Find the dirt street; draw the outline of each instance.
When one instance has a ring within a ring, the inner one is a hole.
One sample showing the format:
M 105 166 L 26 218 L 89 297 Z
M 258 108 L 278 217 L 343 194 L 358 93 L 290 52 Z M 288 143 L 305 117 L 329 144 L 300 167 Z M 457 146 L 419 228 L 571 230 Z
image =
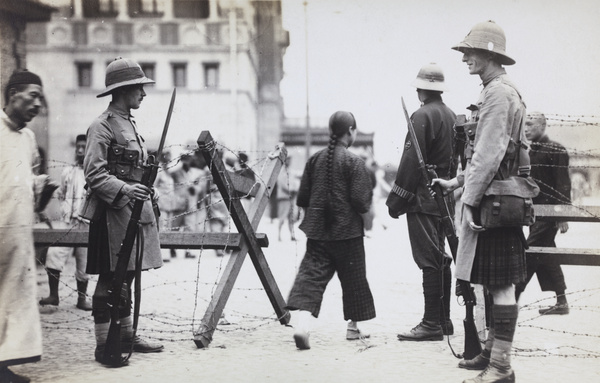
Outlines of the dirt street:
M 372 336 L 366 341 L 346 341 L 339 283 L 335 276 L 327 289 L 320 317 L 314 321 L 310 350 L 298 351 L 292 338 L 293 328 L 280 325 L 249 259 L 245 263 L 225 310 L 229 325 L 220 325 L 209 348 L 198 349 L 192 339 L 229 256 L 217 257 L 213 250 L 195 251 L 196 259 L 185 259 L 181 249 L 178 256 L 162 268 L 144 273 L 141 316 L 138 334 L 152 341 L 163 342 L 164 352 L 153 354 L 133 354 L 129 366 L 117 369 L 104 367 L 93 360 L 95 342 L 91 315 L 75 308 L 76 296 L 72 262 L 61 280 L 61 302 L 57 309 L 41 308 L 44 339 L 42 362 L 14 367 L 15 371 L 30 377 L 33 382 L 227 382 L 445 382 L 459 382 L 478 373 L 457 368 L 458 359 L 450 351 L 462 352 L 464 308 L 453 298 L 451 316 L 457 331 L 445 341 L 414 343 L 397 341 L 396 334 L 410 329 L 420 321 L 423 308 L 420 273 L 411 256 L 404 217 L 394 221 L 385 220 L 386 231 L 378 221 L 366 241 L 368 275 L 375 299 L 377 318 L 361 324 L 361 329 Z M 565 266 L 565 271 L 571 308 L 570 315 L 539 317 L 538 308 L 555 303 L 552 294 L 541 292 L 535 277 L 521 298 L 519 322 L 515 338 L 512 362 L 518 382 L 600 382 L 600 330 L 596 324 L 600 318 L 600 267 Z M 277 225 L 265 218 L 258 231 L 267 233 L 272 243 L 264 251 L 280 289 L 286 298 L 304 251 L 305 237 L 297 230 L 298 242 L 289 241 L 289 233 L 284 233 L 284 241 L 277 242 Z M 597 226 L 572 223 L 570 232 L 557 238 L 558 247 L 600 247 Z M 48 291 L 46 274 L 40 265 L 38 269 L 39 297 L 46 296 Z M 95 284 L 92 280 L 88 293 L 92 294 Z

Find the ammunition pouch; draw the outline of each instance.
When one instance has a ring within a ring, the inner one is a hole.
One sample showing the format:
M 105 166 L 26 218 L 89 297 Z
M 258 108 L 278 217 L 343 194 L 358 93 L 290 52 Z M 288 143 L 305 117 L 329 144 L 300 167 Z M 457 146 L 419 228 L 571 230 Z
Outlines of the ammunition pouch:
M 474 141 L 477 128 L 477 121 L 471 122 L 457 122 L 454 126 L 454 130 L 458 139 L 466 143 L 464 152 L 464 156 L 466 160 L 470 160 L 472 158 L 474 145 Z
M 127 149 L 122 145 L 118 144 L 114 144 L 109 148 L 107 161 L 108 163 L 108 170 L 111 175 L 113 175 L 122 180 L 127 181 L 141 182 L 144 169 L 139 164 L 139 151 Z

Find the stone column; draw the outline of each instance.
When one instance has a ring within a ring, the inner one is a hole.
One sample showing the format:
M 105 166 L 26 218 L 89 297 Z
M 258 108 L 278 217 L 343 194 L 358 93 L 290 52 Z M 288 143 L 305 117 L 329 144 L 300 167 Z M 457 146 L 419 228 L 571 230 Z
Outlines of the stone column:
M 72 4 L 73 4 L 73 19 L 77 19 L 78 20 L 83 18 L 83 3 L 82 5 L 83 0 L 74 0 Z
M 218 0 L 209 0 L 209 20 L 212 21 L 217 20 L 218 18 Z
M 117 5 L 118 9 L 118 13 L 116 19 L 118 21 L 129 21 L 130 19 L 128 11 L 128 7 L 127 0 L 116 0 L 115 2 Z
M 173 15 L 173 9 L 174 5 L 173 4 L 173 0 L 165 0 L 164 3 L 164 13 L 163 20 L 168 21 L 169 21 L 173 20 L 174 16 Z

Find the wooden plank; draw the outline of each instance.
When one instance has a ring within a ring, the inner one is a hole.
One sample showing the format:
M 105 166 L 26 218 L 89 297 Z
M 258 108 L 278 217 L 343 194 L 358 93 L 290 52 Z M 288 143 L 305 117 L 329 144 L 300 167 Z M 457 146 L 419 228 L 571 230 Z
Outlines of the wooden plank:
M 238 233 L 224 233 L 182 232 L 160 232 L 159 236 L 161 248 L 186 249 L 222 249 L 226 248 L 234 250 L 239 249 L 242 235 Z M 33 229 L 35 246 L 43 246 L 76 247 L 87 246 L 88 240 L 88 231 L 63 229 Z M 269 243 L 267 235 L 263 233 L 259 233 L 255 236 L 260 247 L 268 247 Z
M 268 202 L 287 152 L 283 144 L 279 144 L 275 151 L 271 153 L 263 169 L 261 176 L 264 182 L 257 183 L 258 187 L 255 199 L 250 207 L 249 218 L 245 212 L 238 198 L 232 198 L 226 185 L 231 184 L 225 171 L 223 163 L 214 150 L 214 142 L 209 132 L 203 131 L 198 140 L 198 144 L 213 176 L 213 180 L 218 186 L 227 207 L 233 212 L 232 217 L 239 231 L 244 234 L 244 238 L 241 242 L 239 250 L 233 252 L 220 279 L 200 325 L 194 332 L 194 342 L 198 348 L 203 348 L 209 345 L 225 305 L 231 293 L 233 286 L 245 259 L 246 254 L 250 251 L 250 255 L 261 281 L 282 324 L 287 324 L 290 318 L 289 313 L 282 308 L 285 304 L 260 248 L 257 249 L 254 236 L 254 231 L 258 226 Z
M 534 211 L 536 216 L 536 220 L 543 221 L 558 221 L 581 222 L 600 222 L 600 206 L 586 206 L 564 205 L 534 205 Z
M 533 257 L 542 263 L 554 263 L 566 265 L 577 265 L 600 266 L 600 249 L 563 248 L 543 247 L 531 247 L 526 250 L 527 257 Z

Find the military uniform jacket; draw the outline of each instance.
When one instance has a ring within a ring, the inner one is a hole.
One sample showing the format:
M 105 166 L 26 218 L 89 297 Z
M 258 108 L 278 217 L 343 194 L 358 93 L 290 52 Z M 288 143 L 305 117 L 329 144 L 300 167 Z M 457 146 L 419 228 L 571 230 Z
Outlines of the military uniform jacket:
M 454 136 L 453 127 L 457 116 L 442 101 L 440 96 L 429 100 L 410 117 L 412 121 L 425 164 L 435 166 L 438 177 L 445 178 L 451 178 L 455 176 L 457 159 L 454 149 Z M 395 182 L 386 202 L 391 216 L 395 218 L 407 212 L 417 212 L 435 215 L 440 215 L 436 202 L 430 194 L 425 180 L 420 169 L 417 154 L 413 144 L 413 140 L 409 131 L 405 140 L 404 151 L 398 169 Z
M 147 151 L 143 138 L 137 134 L 134 120 L 128 111 L 118 109 L 111 103 L 107 109 L 91 124 L 87 132 L 87 140 L 84 164 L 84 173 L 88 188 L 95 198 L 99 198 L 106 206 L 106 217 L 110 255 L 109 259 L 110 268 L 113 272 L 117 262 L 116 256 L 120 249 L 132 211 L 133 201 L 120 191 L 125 184 L 134 184 L 138 182 L 132 180 L 122 179 L 109 172 L 109 151 L 114 150 L 118 141 L 115 132 L 123 137 L 126 142 L 125 147 L 137 161 L 138 170 L 147 160 Z M 158 268 L 162 266 L 158 229 L 151 201 L 147 199 L 144 203 L 140 219 L 140 231 L 143 236 L 143 260 L 142 269 Z M 135 258 L 137 243 L 133 246 L 132 257 L 131 255 L 128 270 L 135 270 Z M 102 260 L 88 259 L 88 273 L 100 272 L 94 269 L 95 261 L 102 262 Z M 100 253 L 100 257 L 106 256 Z
M 523 140 L 526 108 L 515 86 L 507 76 L 504 70 L 494 75 L 489 79 L 483 79 L 484 86 L 472 115 L 472 119 L 478 122 L 475 136 L 472 156 L 468 162 L 464 174 L 464 189 L 461 198 L 463 203 L 474 207 L 478 207 L 485 192 L 498 172 L 501 163 L 506 153 L 510 141 L 519 131 Z M 460 226 L 458 254 L 456 265 L 456 278 L 469 281 L 471 273 L 472 263 L 475 256 L 478 235 L 469 226 L 467 220 L 462 220 Z
M 339 141 L 335 148 L 331 178 L 331 204 L 332 224 L 330 228 L 325 229 L 325 207 L 328 193 L 327 170 L 327 161 L 328 149 L 324 149 L 318 152 L 310 158 L 306 165 L 301 181 L 297 199 L 297 206 L 306 208 L 306 213 L 300 227 L 309 239 L 328 241 L 342 240 L 364 236 L 363 220 L 361 214 L 368 212 L 372 198 L 372 184 L 364 162 L 361 158 L 347 150 Z

